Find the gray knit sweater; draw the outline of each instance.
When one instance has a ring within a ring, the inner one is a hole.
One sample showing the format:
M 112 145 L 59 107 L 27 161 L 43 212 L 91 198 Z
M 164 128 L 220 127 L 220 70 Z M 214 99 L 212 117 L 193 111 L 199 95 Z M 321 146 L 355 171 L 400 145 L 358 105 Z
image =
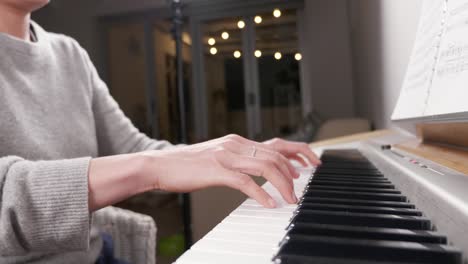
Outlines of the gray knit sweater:
M 33 22 L 33 28 L 37 37 L 37 42 L 31 43 L 0 33 L 0 222 L 0 263 L 94 263 L 100 251 L 102 243 L 92 223 L 92 216 L 88 211 L 88 181 L 87 174 L 90 158 L 99 156 L 134 152 L 151 149 L 160 149 L 170 146 L 168 142 L 152 140 L 140 133 L 124 115 L 110 95 L 106 86 L 100 79 L 87 54 L 73 39 L 62 35 L 48 33 Z

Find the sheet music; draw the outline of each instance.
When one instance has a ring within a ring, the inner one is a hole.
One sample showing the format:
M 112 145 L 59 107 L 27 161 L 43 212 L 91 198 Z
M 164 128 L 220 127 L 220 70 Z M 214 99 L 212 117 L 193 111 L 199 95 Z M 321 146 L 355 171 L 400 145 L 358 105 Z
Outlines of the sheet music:
M 441 44 L 441 50 L 437 67 L 433 82 L 425 115 L 436 115 L 468 111 L 468 104 L 466 99 L 468 99 L 468 1 L 464 0 L 450 0 L 448 3 L 448 10 L 447 23 L 443 40 Z
M 402 119 L 462 112 L 468 111 L 468 103 L 464 102 L 468 95 L 468 0 L 425 0 L 414 48 L 408 67 L 407 73 L 397 105 L 391 119 Z

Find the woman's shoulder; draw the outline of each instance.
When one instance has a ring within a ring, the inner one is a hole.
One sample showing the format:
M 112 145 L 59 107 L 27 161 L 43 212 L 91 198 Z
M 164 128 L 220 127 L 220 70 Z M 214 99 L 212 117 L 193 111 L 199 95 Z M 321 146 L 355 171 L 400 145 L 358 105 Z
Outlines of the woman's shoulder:
M 43 42 L 49 46 L 55 54 L 60 55 L 67 56 L 67 60 L 71 55 L 75 59 L 77 59 L 77 56 L 86 59 L 87 55 L 85 50 L 81 46 L 75 39 L 69 36 L 63 34 L 51 32 L 47 31 L 38 24 L 32 20 L 31 25 L 33 30 L 36 36 L 38 43 Z

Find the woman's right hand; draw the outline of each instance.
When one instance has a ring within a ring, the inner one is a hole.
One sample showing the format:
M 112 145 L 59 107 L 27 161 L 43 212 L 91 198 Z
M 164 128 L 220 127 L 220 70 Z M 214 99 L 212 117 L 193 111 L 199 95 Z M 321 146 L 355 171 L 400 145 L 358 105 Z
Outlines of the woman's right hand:
M 89 208 L 91 212 L 106 206 L 111 205 L 139 193 L 152 190 L 161 190 L 175 192 L 189 192 L 212 186 L 227 186 L 239 190 L 268 208 L 276 208 L 276 201 L 256 183 L 251 177 L 263 177 L 273 185 L 287 202 L 292 204 L 298 202 L 294 190 L 293 179 L 300 177 L 286 157 L 297 159 L 301 156 L 306 157 L 307 162 L 315 165 L 319 162 L 315 155 L 306 145 L 280 140 L 276 140 L 260 143 L 246 139 L 236 135 L 229 135 L 224 137 L 193 145 L 168 149 L 96 158 L 91 160 L 89 170 Z
M 229 135 L 224 137 L 197 144 L 165 150 L 143 152 L 145 156 L 149 158 L 145 172 L 146 182 L 151 182 L 149 189 L 156 189 L 174 192 L 188 192 L 212 186 L 227 186 L 239 190 L 257 201 L 265 207 L 272 208 L 277 205 L 273 198 L 259 186 L 255 182 L 251 177 L 264 177 L 276 188 L 287 202 L 292 204 L 297 202 L 293 187 L 293 179 L 299 176 L 290 162 L 280 153 L 261 143 L 251 141 L 236 135 Z

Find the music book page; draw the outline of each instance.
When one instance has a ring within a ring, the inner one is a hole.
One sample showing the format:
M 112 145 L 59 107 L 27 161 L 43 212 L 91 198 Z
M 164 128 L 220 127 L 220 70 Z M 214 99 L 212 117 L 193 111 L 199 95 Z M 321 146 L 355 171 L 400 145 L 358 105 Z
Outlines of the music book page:
M 406 76 L 400 96 L 392 117 L 393 120 L 448 114 L 468 111 L 468 104 L 466 100 L 468 96 L 468 0 L 425 0 L 414 48 L 407 71 Z

